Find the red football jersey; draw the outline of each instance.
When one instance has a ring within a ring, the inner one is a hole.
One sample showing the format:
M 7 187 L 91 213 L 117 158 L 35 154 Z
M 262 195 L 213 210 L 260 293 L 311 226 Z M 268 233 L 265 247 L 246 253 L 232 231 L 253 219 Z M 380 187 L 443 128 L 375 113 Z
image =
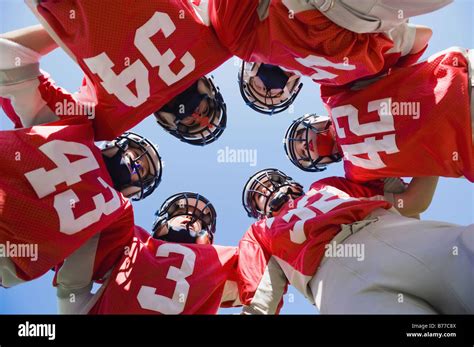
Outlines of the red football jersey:
M 130 225 L 133 225 L 133 214 L 130 202 L 113 189 L 111 179 L 105 168 L 101 152 L 94 144 L 92 126 L 86 117 L 77 116 L 35 127 L 0 132 L 0 155 L 2 164 L 0 168 L 0 244 L 6 245 L 4 257 L 8 257 L 14 265 L 17 277 L 22 280 L 30 280 L 40 276 L 62 261 L 98 232 L 110 233 L 117 239 L 130 237 Z M 103 272 L 116 260 L 110 252 L 115 249 L 110 245 L 107 254 L 101 255 L 96 265 L 96 271 Z M 14 249 L 18 250 L 22 247 L 26 253 L 22 256 L 11 253 Z M 103 243 L 110 239 L 110 235 L 104 234 Z
M 150 234 L 136 225 L 133 240 L 126 249 L 125 253 L 113 271 L 97 301 L 89 313 L 94 314 L 215 314 L 224 300 L 229 299 L 226 289 L 236 289 L 235 285 L 229 285 L 229 281 L 236 281 L 236 270 L 238 255 L 238 248 L 210 245 L 182 244 L 166 242 L 152 238 Z M 234 290 L 232 301 L 238 298 L 238 293 Z
M 213 30 L 200 14 L 205 3 L 182 0 L 158 1 L 137 1 L 133 0 L 111 1 L 91 1 L 69 0 L 60 2 L 53 0 L 27 0 L 30 6 L 48 30 L 60 44 L 78 63 L 92 82 L 98 101 L 95 111 L 94 128 L 97 140 L 110 140 L 126 131 L 154 112 L 158 110 L 175 96 L 182 92 L 198 79 L 213 70 L 232 56 L 220 43 Z
M 246 61 L 269 63 L 310 77 L 318 83 L 326 85 L 343 85 L 358 79 L 374 75 L 396 64 L 401 55 L 409 54 L 414 41 L 415 30 L 412 26 L 401 25 L 393 33 L 392 38 L 383 33 L 365 34 L 357 34 L 336 25 L 309 4 L 290 2 L 272 0 L 269 4 L 268 15 L 259 6 L 266 2 L 255 0 L 238 1 L 232 0 L 210 0 L 210 18 L 213 26 L 222 43 L 234 54 Z
M 22 126 L 21 120 L 14 110 L 9 99 L 1 97 L 0 98 L 0 106 L 3 110 L 7 116 L 13 123 L 15 128 L 21 128 Z
M 252 243 L 256 249 L 254 260 L 255 264 L 270 256 L 276 259 L 289 282 L 299 290 L 305 293 L 308 282 L 316 272 L 325 252 L 325 247 L 341 229 L 341 224 L 350 224 L 364 219 L 374 210 L 380 208 L 388 209 L 392 205 L 383 200 L 384 191 L 381 185 L 377 188 L 358 184 L 339 177 L 329 177 L 313 183 L 308 192 L 303 196 L 286 204 L 276 217 L 259 220 L 250 227 L 240 243 Z M 241 287 L 252 287 L 252 276 L 242 271 L 246 268 L 239 266 L 239 278 Z
M 322 87 L 322 96 L 336 129 L 337 140 L 344 155 L 344 166 L 347 178 L 356 181 L 366 181 L 382 177 L 429 176 L 465 177 L 474 183 L 473 114 L 470 105 L 468 50 L 454 48 L 440 53 L 419 64 L 409 67 L 393 69 L 388 75 L 360 89 L 348 88 Z

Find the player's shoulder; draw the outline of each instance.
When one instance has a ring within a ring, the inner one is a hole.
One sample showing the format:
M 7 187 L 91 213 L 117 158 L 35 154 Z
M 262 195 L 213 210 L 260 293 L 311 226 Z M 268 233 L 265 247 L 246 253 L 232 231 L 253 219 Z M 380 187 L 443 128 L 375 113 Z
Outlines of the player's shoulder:
M 319 190 L 324 188 L 330 186 L 337 188 L 351 183 L 352 182 L 343 177 L 333 176 L 329 176 L 331 177 L 326 177 L 318 180 L 312 183 L 310 187 L 310 190 Z
M 333 176 L 331 177 L 327 177 L 317 181 L 312 184 L 310 189 L 317 190 L 328 190 L 328 188 L 334 190 L 338 190 L 352 197 L 370 197 L 384 194 L 384 180 L 374 180 L 366 182 L 360 182 L 349 179 L 344 177 Z

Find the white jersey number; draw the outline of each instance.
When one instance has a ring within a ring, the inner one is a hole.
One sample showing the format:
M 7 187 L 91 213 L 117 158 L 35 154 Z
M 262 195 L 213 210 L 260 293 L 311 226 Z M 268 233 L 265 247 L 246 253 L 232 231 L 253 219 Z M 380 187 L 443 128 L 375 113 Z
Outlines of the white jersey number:
M 112 69 L 115 65 L 106 53 L 104 52 L 94 57 L 84 59 L 85 63 L 93 73 L 97 74 L 102 80 L 102 85 L 108 93 L 114 95 L 127 106 L 136 107 L 144 103 L 150 96 L 150 84 L 148 79 L 149 75 L 144 63 L 139 59 L 124 69 L 117 75 Z M 169 86 L 179 81 L 192 72 L 195 68 L 195 59 L 188 51 L 179 59 L 183 66 L 178 73 L 174 73 L 169 66 L 177 59 L 174 53 L 170 48 L 163 53 L 159 52 L 151 40 L 152 36 L 161 31 L 166 39 L 177 29 L 175 25 L 168 14 L 161 12 L 155 12 L 149 20 L 138 29 L 135 34 L 134 43 L 136 47 L 152 67 L 159 67 L 158 76 Z M 137 96 L 127 86 L 133 81 L 135 81 L 137 93 Z
M 338 137 L 342 139 L 346 137 L 345 129 L 340 126 L 339 119 L 347 116 L 349 130 L 357 136 L 374 135 L 382 133 L 395 131 L 394 120 L 391 110 L 391 98 L 369 101 L 368 108 L 368 112 L 372 112 L 377 111 L 380 119 L 377 121 L 360 124 L 359 119 L 359 111 L 352 105 L 347 105 L 336 107 L 331 110 L 332 117 Z M 367 169 L 376 170 L 387 166 L 382 160 L 379 153 L 383 152 L 390 154 L 399 152 L 396 142 L 395 134 L 388 134 L 379 139 L 373 136 L 365 138 L 362 142 L 354 144 L 340 146 L 343 152 L 346 160 L 350 161 L 353 165 Z M 356 155 L 367 155 L 368 159 L 360 158 Z
M 327 80 L 335 79 L 339 76 L 324 69 L 324 67 L 330 67 L 337 70 L 345 71 L 349 71 L 354 70 L 357 66 L 346 63 L 334 63 L 322 57 L 309 55 L 305 58 L 294 58 L 297 62 L 306 67 L 313 69 L 315 72 L 309 77 L 316 81 L 328 79 Z
M 300 220 L 297 221 L 292 229 L 290 229 L 290 239 L 293 243 L 300 244 L 306 241 L 306 236 L 304 230 L 305 223 L 310 219 L 317 216 L 316 212 L 308 208 L 311 206 L 317 209 L 323 213 L 327 213 L 344 203 L 351 201 L 357 201 L 358 199 L 350 197 L 348 194 L 336 188 L 329 186 L 319 190 L 312 189 L 303 196 L 298 202 L 296 207 L 286 213 L 283 218 L 288 224 L 293 216 L 297 216 Z M 323 195 L 316 201 L 308 205 L 308 199 L 317 194 Z
M 143 285 L 140 289 L 137 298 L 139 303 L 142 308 L 147 309 L 165 314 L 179 314 L 183 312 L 189 292 L 190 285 L 186 280 L 187 277 L 193 274 L 196 258 L 196 254 L 191 249 L 176 243 L 165 243 L 158 247 L 156 257 L 168 257 L 170 253 L 178 253 L 184 256 L 183 262 L 180 269 L 171 265 L 166 278 L 176 282 L 176 286 L 172 298 L 167 297 L 162 295 L 156 294 L 156 288 Z
M 74 142 L 59 140 L 54 140 L 40 146 L 39 150 L 43 152 L 57 167 L 46 172 L 45 168 L 40 168 L 24 174 L 40 199 L 56 192 L 56 186 L 60 184 L 64 183 L 68 186 L 81 182 L 81 175 L 90 172 L 99 168 L 99 165 L 90 148 L 83 144 Z M 106 202 L 103 194 L 99 193 L 93 197 L 95 209 L 86 213 L 76 219 L 73 212 L 75 204 L 81 200 L 71 188 L 54 196 L 54 207 L 58 215 L 60 226 L 60 232 L 71 235 L 76 233 L 99 221 L 102 215 L 109 215 L 118 209 L 121 205 L 120 199 L 117 192 L 111 187 L 99 176 L 98 180 L 105 190 L 109 190 L 112 194 L 112 199 Z M 70 161 L 67 155 L 76 155 L 84 157 L 73 162 Z

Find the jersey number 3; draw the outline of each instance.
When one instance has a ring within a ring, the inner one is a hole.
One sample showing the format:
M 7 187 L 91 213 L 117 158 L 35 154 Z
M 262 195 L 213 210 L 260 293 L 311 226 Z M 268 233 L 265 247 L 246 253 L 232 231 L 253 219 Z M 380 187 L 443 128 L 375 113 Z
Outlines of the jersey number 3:
M 183 312 L 189 292 L 190 285 L 185 279 L 193 274 L 195 265 L 196 255 L 193 250 L 179 244 L 166 243 L 159 246 L 156 253 L 156 257 L 168 257 L 170 253 L 175 253 L 182 254 L 184 257 L 181 267 L 179 268 L 172 266 L 169 269 L 166 278 L 176 282 L 175 289 L 171 298 L 162 295 L 156 294 L 156 288 L 143 285 L 140 289 L 137 298 L 139 303 L 142 308 L 158 312 L 164 314 L 179 314 Z

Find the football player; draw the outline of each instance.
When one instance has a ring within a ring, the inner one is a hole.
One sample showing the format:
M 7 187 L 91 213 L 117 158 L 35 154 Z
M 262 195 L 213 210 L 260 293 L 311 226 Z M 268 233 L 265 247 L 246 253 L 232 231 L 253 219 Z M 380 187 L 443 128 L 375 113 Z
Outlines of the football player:
M 238 77 L 239 87 L 241 95 L 248 106 L 257 112 L 269 115 L 277 114 L 284 111 L 289 108 L 296 98 L 300 91 L 303 84 L 300 81 L 300 76 L 294 73 L 283 71 L 280 67 L 268 64 L 260 63 L 251 63 L 243 61 L 241 67 Z
M 280 67 L 293 74 L 297 72 L 310 77 L 318 83 L 329 85 L 343 85 L 355 80 L 378 74 L 396 64 L 408 64 L 421 56 L 431 35 L 430 28 L 416 27 L 403 23 L 386 33 L 359 34 L 340 27 L 316 9 L 317 4 L 297 1 L 247 1 L 243 4 L 235 1 L 180 1 L 172 3 L 133 3 L 133 16 L 137 20 L 129 22 L 130 12 L 125 13 L 120 9 L 127 4 L 93 3 L 84 3 L 73 0 L 59 2 L 51 1 L 26 0 L 30 7 L 47 29 L 63 47 L 79 64 L 93 84 L 99 100 L 96 112 L 96 132 L 99 140 L 111 133 L 119 134 L 165 104 L 165 96 L 175 96 L 208 72 L 220 65 L 232 55 L 237 55 L 245 61 L 269 64 Z M 76 21 L 74 28 L 70 26 L 70 8 L 75 8 L 81 12 L 82 21 Z M 150 39 L 158 33 L 162 39 L 158 43 Z M 128 62 L 122 70 L 114 66 L 124 61 Z M 87 32 L 88 36 L 80 37 L 77 32 Z M 136 91 L 130 89 L 129 85 L 135 85 Z M 113 123 L 109 118 L 114 113 Z M 284 93 L 282 102 L 287 97 Z
M 127 133 L 113 141 L 105 144 L 101 151 L 93 142 L 93 130 L 91 124 L 82 116 L 72 116 L 62 120 L 32 127 L 0 132 L 1 147 L 0 156 L 3 164 L 0 169 L 0 206 L 2 221 L 0 228 L 0 243 L 5 251 L 0 259 L 1 286 L 8 287 L 39 277 L 93 237 L 94 242 L 108 240 L 107 247 L 113 247 L 112 238 L 123 243 L 123 238 L 127 239 L 131 222 L 133 226 L 133 212 L 128 198 L 132 200 L 142 200 L 149 196 L 161 182 L 162 168 L 160 156 L 155 146 L 143 137 L 133 133 Z M 20 247 L 32 247 L 29 254 L 19 255 L 16 249 Z M 31 225 L 35 225 L 42 233 L 31 233 Z M 101 261 L 97 260 L 95 265 L 100 265 Z
M 422 55 L 432 34 L 431 29 L 420 26 L 414 26 L 404 22 L 392 28 L 388 32 L 359 34 L 341 27 L 330 20 L 322 11 L 318 11 L 315 4 L 310 1 L 264 1 L 252 0 L 242 3 L 229 0 L 209 1 L 209 12 L 211 24 L 222 43 L 233 54 L 245 61 L 269 64 L 280 67 L 286 71 L 306 76 L 323 85 L 344 85 L 356 80 L 376 75 L 397 64 L 410 64 Z M 346 21 L 349 25 L 353 24 L 350 19 Z
M 93 129 L 83 116 L 70 117 L 62 120 L 32 127 L 0 132 L 2 166 L 0 170 L 0 202 L 2 222 L 0 228 L 0 243 L 6 250 L 0 260 L 0 277 L 2 286 L 9 287 L 38 277 L 62 261 L 70 254 L 92 238 L 94 242 L 108 240 L 108 247 L 113 248 L 112 238 L 121 242 L 128 237 L 129 223 L 133 223 L 133 213 L 129 200 L 142 200 L 151 194 L 160 183 L 162 174 L 162 163 L 156 147 L 143 137 L 133 133 L 128 133 L 105 145 L 101 151 L 93 142 Z M 18 255 L 17 247 L 32 247 L 29 254 Z M 31 225 L 35 225 L 42 233 L 31 233 Z M 96 265 L 100 266 L 101 260 L 97 260 Z
M 87 263 L 85 254 L 80 252 L 71 256 L 71 264 L 66 264 L 58 275 L 56 280 L 60 313 L 115 314 L 119 313 L 148 314 L 215 314 L 223 303 L 239 305 L 239 297 L 236 284 L 235 269 L 237 263 L 238 251 L 236 247 L 214 246 L 213 242 L 217 216 L 213 205 L 202 195 L 189 192 L 174 194 L 166 200 L 157 212 L 151 235 L 142 228 L 135 226 L 133 239 L 124 245 L 124 254 L 114 267 L 105 283 L 95 295 L 90 293 L 90 284 L 82 288 L 71 282 L 71 278 L 77 278 L 78 269 L 72 264 Z M 74 300 L 70 300 L 73 293 Z
M 321 313 L 435 314 L 474 313 L 474 278 L 473 273 L 474 225 L 462 226 L 441 222 L 419 220 L 402 216 L 406 212 L 384 200 L 384 191 L 380 187 L 358 184 L 339 177 L 325 178 L 314 183 L 305 194 L 298 192 L 300 186 L 282 172 L 273 169 L 260 171 L 251 177 L 244 190 L 244 207 L 249 214 L 261 218 L 249 228 L 238 247 L 250 244 L 261 252 L 256 252 L 253 261 L 258 262 L 260 257 L 274 259 L 282 271 L 271 272 L 274 293 L 281 293 L 281 288 L 287 281 L 302 292 L 310 302 L 315 304 Z M 429 205 L 437 183 L 437 177 L 415 178 L 415 184 L 400 196 L 407 205 L 412 205 L 411 210 L 420 212 Z M 279 295 L 268 295 L 253 306 L 244 308 L 245 313 L 263 313 L 276 300 L 280 300 Z M 270 207 L 275 196 L 281 192 L 288 194 L 286 201 L 279 209 Z M 239 281 L 252 281 L 253 274 L 244 272 L 248 269 L 239 266 Z M 240 254 L 239 261 L 249 261 L 245 255 Z M 266 180 L 271 180 L 270 184 L 262 184 Z
M 87 116 L 75 109 L 69 114 L 59 115 L 55 113 L 57 104 L 75 99 L 55 86 L 38 68 L 38 58 L 54 48 L 48 35 L 38 28 L 28 28 L 6 34 L 0 41 L 2 59 L 0 59 L 0 94 L 4 97 L 2 105 L 9 116 L 17 121 L 18 129 L 0 132 L 2 165 L 0 171 L 0 194 L 2 221 L 0 228 L 0 244 L 12 250 L 0 259 L 1 284 L 6 287 L 39 277 L 91 239 L 109 242 L 111 254 L 113 236 L 122 242 L 130 236 L 128 224 L 133 224 L 133 212 L 128 198 L 139 201 L 150 195 L 160 183 L 162 172 L 162 163 L 156 147 L 148 140 L 134 133 L 126 133 L 112 141 L 105 143 L 101 150 L 95 145 L 93 128 Z M 18 246 L 31 247 L 29 255 L 19 256 L 14 252 Z M 31 233 L 32 224 L 42 233 Z
M 0 68 L 0 94 L 4 111 L 21 128 L 28 128 L 35 125 L 43 125 L 63 119 L 63 126 L 68 125 L 67 117 L 84 117 L 85 128 L 88 119 L 93 113 L 83 114 L 84 109 L 69 107 L 68 102 L 75 104 L 77 100 L 81 100 L 80 93 L 72 95 L 55 86 L 53 81 L 39 69 L 39 59 L 56 47 L 55 43 L 40 25 L 17 30 L 1 35 L 0 40 L 1 63 Z M 103 145 L 102 152 L 103 159 L 113 182 L 114 188 L 122 192 L 124 196 L 139 200 L 144 198 L 153 192 L 161 180 L 162 164 L 157 148 L 147 139 L 137 134 L 128 132 Z M 74 118 L 73 125 L 79 124 L 78 120 Z
M 128 130 L 153 113 L 158 113 L 158 122 L 170 133 L 191 144 L 207 144 L 218 138 L 225 126 L 225 107 L 220 93 L 206 75 L 231 57 L 230 52 L 224 48 L 209 25 L 199 12 L 199 5 L 189 1 L 157 2 L 86 2 L 70 0 L 64 2 L 28 0 L 27 4 L 59 45 L 76 61 L 87 76 L 87 84 L 96 99 L 94 125 L 96 140 L 110 140 Z M 70 10 L 81 14 L 71 27 Z M 168 103 L 184 91 L 183 98 Z
M 32 26 L 3 34 L 0 38 L 0 69 L 3 73 L 0 95 L 5 112 L 18 127 L 26 127 L 58 120 L 71 113 L 80 114 L 89 119 L 94 124 L 97 114 L 98 102 L 94 90 L 86 80 L 79 92 L 72 94 L 57 86 L 48 74 L 39 69 L 39 61 L 42 56 L 57 48 L 56 44 L 42 26 Z M 185 142 L 195 145 L 204 145 L 215 141 L 222 133 L 225 128 L 227 119 L 226 108 L 222 95 L 214 84 L 212 78 L 202 77 L 191 86 L 172 100 L 161 109 L 155 113 L 158 123 L 168 132 Z
M 254 245 L 247 243 L 238 248 L 213 245 L 216 223 L 216 212 L 212 204 L 200 194 L 185 192 L 170 196 L 157 211 L 151 234 L 135 225 L 133 239 L 124 244 L 124 253 L 110 272 L 101 288 L 95 294 L 91 293 L 91 284 L 84 280 L 80 270 L 84 271 L 84 265 L 91 266 L 90 253 L 79 251 L 72 255 L 57 274 L 56 282 L 60 313 L 117 314 L 215 314 L 220 307 L 238 306 L 245 304 L 248 310 L 258 310 L 255 304 L 262 300 L 268 300 L 268 296 L 282 297 L 287 288 L 285 283 L 272 290 L 274 278 L 270 278 L 267 274 L 282 271 L 275 261 L 264 257 Z M 275 298 L 262 312 L 270 314 L 278 313 L 282 305 L 282 300 Z M 237 266 L 246 266 L 245 274 L 253 276 L 251 280 L 242 281 L 238 279 L 239 273 Z M 247 262 L 237 260 L 243 253 Z
M 100 235 L 113 235 L 118 238 L 122 237 L 121 226 L 133 223 L 133 214 L 130 201 L 113 187 L 121 188 L 133 199 L 142 198 L 151 193 L 158 183 L 161 170 L 157 164 L 148 160 L 152 157 L 150 148 L 144 147 L 145 152 L 131 144 L 125 154 L 116 156 L 117 160 L 107 166 L 102 151 L 94 145 L 92 125 L 82 116 L 72 116 L 65 119 L 36 126 L 0 132 L 1 154 L 2 165 L 0 169 L 0 207 L 2 222 L 0 226 L 0 243 L 4 249 L 12 249 L 0 258 L 0 275 L 3 287 L 9 287 L 19 283 L 37 278 L 59 263 L 88 240 Z M 107 169 L 118 170 L 123 162 L 123 168 L 130 168 L 127 180 L 113 181 Z M 29 252 L 20 256 L 16 251 L 21 246 Z M 140 154 L 142 158 L 134 157 L 134 153 Z M 131 136 L 126 135 L 124 143 Z
M 322 87 L 322 95 L 330 116 L 306 115 L 294 121 L 288 129 L 284 139 L 286 153 L 293 164 L 305 171 L 323 171 L 328 164 L 343 160 L 347 178 L 356 181 L 367 181 L 384 177 L 429 176 L 464 177 L 474 183 L 474 112 L 472 105 L 474 51 L 458 48 L 452 48 L 430 57 L 427 61 L 408 67 L 392 69 L 388 75 L 370 82 L 365 82 L 342 88 L 334 87 Z

